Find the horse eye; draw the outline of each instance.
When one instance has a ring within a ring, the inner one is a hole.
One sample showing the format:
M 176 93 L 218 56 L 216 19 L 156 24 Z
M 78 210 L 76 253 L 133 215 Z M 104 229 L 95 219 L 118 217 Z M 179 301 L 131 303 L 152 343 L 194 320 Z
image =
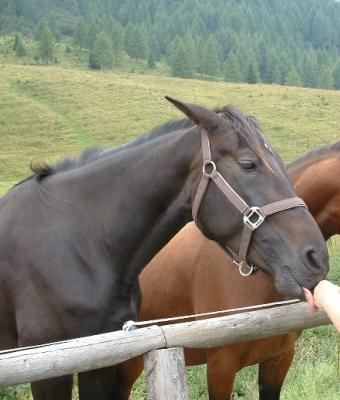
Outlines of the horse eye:
M 251 160 L 242 160 L 238 162 L 240 163 L 239 164 L 244 171 L 252 171 L 256 170 L 257 166 L 256 162 Z

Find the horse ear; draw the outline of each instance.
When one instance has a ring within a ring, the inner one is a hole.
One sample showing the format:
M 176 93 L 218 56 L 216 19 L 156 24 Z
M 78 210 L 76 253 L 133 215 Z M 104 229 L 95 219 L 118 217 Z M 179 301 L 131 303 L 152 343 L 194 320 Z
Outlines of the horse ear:
M 172 103 L 174 105 L 181 111 L 198 126 L 201 126 L 208 130 L 216 128 L 218 126 L 220 119 L 217 113 L 204 107 L 195 104 L 185 103 L 165 95 L 165 99 Z

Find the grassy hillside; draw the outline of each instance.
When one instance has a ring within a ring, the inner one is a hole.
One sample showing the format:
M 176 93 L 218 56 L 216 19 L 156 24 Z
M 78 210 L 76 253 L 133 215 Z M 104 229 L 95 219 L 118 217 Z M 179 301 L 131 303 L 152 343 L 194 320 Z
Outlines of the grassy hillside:
M 105 73 L 55 67 L 24 66 L 0 64 L 0 193 L 4 193 L 12 184 L 29 174 L 30 160 L 51 160 L 67 154 L 76 154 L 87 146 L 96 143 L 112 146 L 128 140 L 169 119 L 181 115 L 164 99 L 164 95 L 169 95 L 188 101 L 214 106 L 232 103 L 257 116 L 266 134 L 285 161 L 291 161 L 306 151 L 326 143 L 333 142 L 340 139 L 340 92 L 275 86 L 234 84 L 176 79 L 168 77 L 109 72 Z M 339 341 L 333 327 L 325 327 L 308 331 L 300 342 L 298 353 L 283 394 L 283 399 L 315 399 L 334 400 L 340 396 L 339 380 Z M 235 386 L 235 398 L 257 399 L 255 368 L 244 371 Z M 192 399 L 207 399 L 204 366 L 190 370 Z M 25 387 L 13 390 L 0 391 L 0 399 L 12 400 L 30 398 Z M 145 398 L 145 387 L 140 383 L 135 389 L 134 400 Z M 340 266 L 339 246 L 333 246 L 334 263 Z M 340 283 L 340 272 L 334 267 L 331 277 Z
M 163 99 L 166 94 L 185 100 L 213 106 L 232 103 L 257 116 L 262 124 L 264 131 L 286 161 L 291 160 L 311 148 L 340 139 L 340 114 L 336 112 L 340 107 L 340 92 L 274 86 L 233 84 L 178 79 L 158 76 L 117 73 L 104 73 L 54 67 L 7 65 L 0 65 L 0 177 L 2 192 L 13 182 L 28 174 L 28 166 L 31 160 L 52 159 L 61 155 L 78 152 L 90 144 L 99 143 L 111 146 L 125 141 L 179 114 L 174 108 Z

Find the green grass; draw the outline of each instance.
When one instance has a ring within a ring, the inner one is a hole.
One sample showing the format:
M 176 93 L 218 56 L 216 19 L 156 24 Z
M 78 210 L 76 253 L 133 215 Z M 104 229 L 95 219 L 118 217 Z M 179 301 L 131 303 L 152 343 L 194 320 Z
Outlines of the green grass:
M 29 174 L 28 166 L 31 160 L 53 159 L 62 155 L 77 153 L 91 143 L 99 143 L 112 146 L 126 141 L 179 114 L 164 98 L 166 94 L 185 100 L 213 106 L 232 103 L 257 116 L 262 124 L 264 131 L 286 161 L 292 160 L 311 148 L 339 139 L 340 114 L 335 112 L 340 106 L 340 92 L 262 85 L 229 84 L 221 82 L 213 82 L 177 79 L 164 76 L 143 75 L 111 72 L 98 72 L 51 66 L 28 66 L 0 64 L 0 191 L 10 187 L 3 182 L 15 181 Z
M 107 72 L 88 71 L 84 66 L 86 54 L 79 66 L 77 57 L 66 57 L 63 66 L 36 66 L 8 64 L 13 61 L 10 54 L 0 56 L 0 193 L 3 193 L 17 181 L 28 175 L 31 160 L 52 160 L 67 154 L 76 154 L 89 145 L 95 143 L 113 146 L 126 141 L 179 114 L 171 105 L 164 100 L 165 95 L 210 106 L 216 106 L 232 103 L 257 116 L 262 124 L 263 130 L 285 161 L 291 161 L 308 150 L 340 139 L 340 92 L 264 85 L 252 85 L 177 79 L 161 75 L 168 71 L 156 70 L 157 75 L 149 75 L 142 63 L 132 66 L 127 61 L 123 68 Z M 306 331 L 299 342 L 295 359 L 283 390 L 282 399 L 334 400 L 339 397 L 339 340 L 334 328 L 329 326 Z M 252 367 L 241 372 L 236 381 L 234 398 L 257 399 L 256 368 Z M 207 399 L 205 366 L 189 368 L 190 391 L 192 399 Z M 31 398 L 26 385 L 0 391 L 0 400 L 22 400 Z M 334 264 L 330 276 L 333 281 L 340 283 L 340 247 L 335 243 L 331 250 Z M 142 378 L 134 389 L 133 400 L 145 399 L 145 386 Z M 59 57 L 64 57 L 61 48 Z

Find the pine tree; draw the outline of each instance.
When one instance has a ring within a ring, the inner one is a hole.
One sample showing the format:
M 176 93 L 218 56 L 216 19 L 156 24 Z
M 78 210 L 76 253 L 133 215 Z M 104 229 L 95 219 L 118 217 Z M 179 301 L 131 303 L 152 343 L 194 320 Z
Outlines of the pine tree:
M 321 14 L 321 10 L 315 11 L 315 15 L 311 22 L 310 31 L 310 38 L 312 42 L 314 47 L 318 48 L 319 47 L 325 47 L 323 46 L 329 47 L 332 43 L 332 31 L 329 22 L 326 17 Z
M 52 36 L 52 40 L 60 41 L 59 40 L 59 34 L 57 25 L 56 21 L 56 17 L 55 13 L 51 12 L 47 21 L 47 23 L 51 32 Z
M 149 46 L 155 60 L 156 61 L 160 61 L 161 57 L 160 45 L 159 44 L 158 38 L 154 35 L 152 35 Z
M 218 47 L 216 42 L 214 38 L 210 37 L 207 42 L 203 53 L 202 65 L 201 66 L 202 72 L 206 74 L 211 76 L 215 76 L 219 75 L 220 71 L 220 64 L 218 52 Z
M 46 22 L 45 21 L 43 27 L 40 33 L 40 37 L 38 45 L 38 59 L 41 59 L 46 65 L 48 62 L 53 60 L 53 43 L 52 34 Z
M 314 51 L 310 50 L 310 52 L 305 56 L 303 68 L 304 74 L 303 80 L 304 82 L 304 86 L 311 87 L 317 87 L 318 79 L 318 68 L 317 59 L 315 55 Z
M 17 34 L 15 34 L 13 48 L 14 52 L 15 51 L 18 45 L 19 39 L 19 35 Z
M 135 40 L 135 28 L 134 24 L 130 23 L 129 23 L 125 29 L 124 36 L 124 48 L 126 52 L 130 57 L 132 55 L 130 54 L 135 54 L 138 50 L 135 49 L 136 45 Z
M 200 37 L 196 40 L 197 45 L 196 46 L 196 71 L 200 73 L 203 73 L 203 69 L 204 67 L 202 61 L 204 57 L 206 40 L 204 38 Z
M 22 40 L 20 38 L 19 41 L 15 50 L 15 53 L 17 57 L 25 57 L 27 53 L 26 49 Z
M 338 61 L 335 68 L 334 73 L 334 88 L 336 89 L 340 89 L 340 61 Z
M 96 40 L 98 33 L 99 35 L 100 29 L 97 23 L 93 20 L 92 21 L 89 28 L 87 32 L 86 41 L 86 47 L 90 49 L 92 49 Z
M 281 71 L 280 73 L 279 63 L 277 62 L 274 66 L 274 68 L 272 72 L 272 83 L 275 83 L 280 84 L 281 82 Z
M 14 49 L 17 57 L 22 57 L 26 56 L 27 52 L 23 42 L 21 38 L 17 33 L 15 36 L 15 40 Z
M 260 45 L 259 50 L 259 70 L 262 81 L 266 83 L 268 82 L 268 63 L 269 56 L 268 51 L 268 47 L 266 43 L 262 42 Z
M 73 38 L 74 42 L 75 45 L 79 46 L 79 48 L 80 50 L 86 46 L 87 30 L 86 25 L 83 19 L 84 18 L 79 18 L 76 25 Z
M 268 53 L 268 57 L 266 69 L 266 73 L 264 77 L 264 82 L 269 83 L 279 83 L 281 79 L 279 65 L 279 58 L 277 55 L 276 51 L 273 50 Z
M 254 84 L 258 82 L 258 77 L 259 75 L 257 65 L 255 60 L 251 60 L 253 61 L 249 61 L 247 70 L 246 81 L 247 83 Z
M 320 76 L 318 84 L 318 87 L 326 89 L 330 89 L 334 87 L 334 78 L 332 69 L 329 67 L 325 67 L 327 68 L 323 68 L 323 69 Z
M 139 37 L 139 49 L 138 56 L 135 58 L 142 59 L 147 59 L 149 53 L 149 49 L 147 32 L 145 28 L 145 27 L 142 26 L 137 29 L 137 34 Z
M 79 14 L 79 5 L 77 0 L 64 0 L 64 3 L 65 9 L 73 15 L 75 15 Z
M 155 57 L 154 58 L 153 53 L 154 52 L 150 51 L 147 62 L 147 65 L 149 69 L 154 69 L 156 68 Z
M 35 39 L 38 43 L 40 41 L 44 33 L 45 30 L 46 32 L 47 23 L 46 21 L 42 19 L 38 24 L 34 32 L 34 41 Z
M 192 70 L 195 71 L 197 70 L 197 66 L 198 62 L 197 53 L 195 42 L 191 34 L 189 34 L 191 33 L 187 34 L 183 42 L 183 44 L 189 60 L 190 60 L 191 64 Z
M 124 45 L 123 30 L 120 24 L 115 22 L 114 22 L 111 27 L 112 48 L 115 61 L 115 65 L 118 65 L 119 61 L 122 56 Z
M 192 77 L 193 73 L 192 65 L 191 64 L 187 53 L 185 50 L 183 42 L 178 36 L 170 47 L 170 53 L 169 62 L 171 70 L 173 76 L 177 77 L 188 78 Z
M 127 53 L 131 58 L 140 59 L 146 59 L 148 54 L 147 34 L 144 27 L 137 25 L 129 24 L 125 32 L 125 49 Z
M 112 42 L 110 37 L 104 32 L 100 32 L 97 37 L 91 50 L 89 56 L 89 64 L 90 68 L 97 69 L 108 69 L 112 68 L 113 63 L 112 50 Z
M 291 65 L 291 67 L 288 73 L 286 80 L 286 84 L 289 86 L 302 86 L 302 81 L 301 77 L 298 72 L 294 65 Z
M 280 77 L 278 81 L 276 81 L 282 85 L 286 84 L 289 72 L 293 63 L 292 53 L 288 51 L 283 51 L 282 56 L 278 58 L 278 65 L 280 72 Z
M 240 82 L 244 79 L 241 71 L 239 62 L 235 54 L 234 53 L 230 53 L 226 59 L 224 65 L 224 80 L 228 82 Z

